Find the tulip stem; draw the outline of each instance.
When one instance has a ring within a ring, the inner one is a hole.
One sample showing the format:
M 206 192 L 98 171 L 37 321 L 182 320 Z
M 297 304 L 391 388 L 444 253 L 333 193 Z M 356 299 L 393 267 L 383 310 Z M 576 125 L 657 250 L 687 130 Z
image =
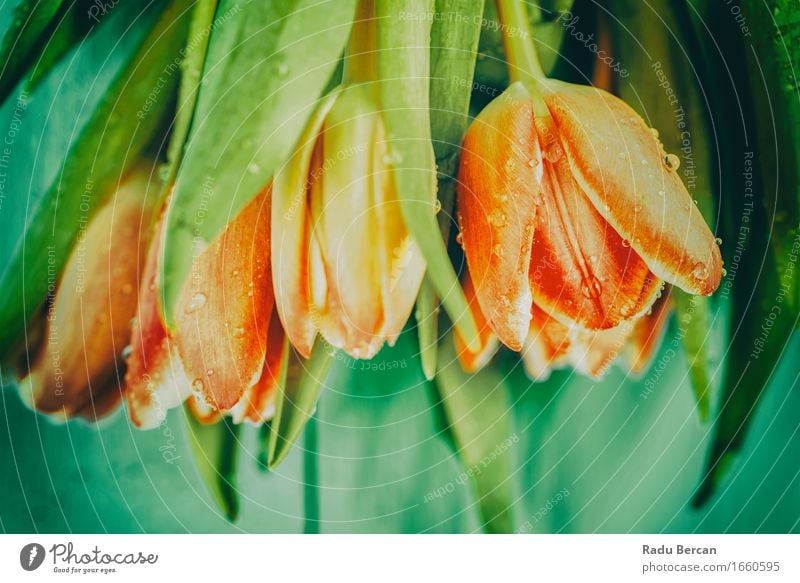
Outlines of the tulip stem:
M 520 81 L 536 88 L 536 82 L 546 79 L 534 45 L 525 0 L 496 0 L 498 16 L 501 22 L 501 27 L 509 68 L 509 72 L 512 82 Z
M 353 83 L 373 81 L 377 78 L 376 45 L 376 27 L 373 0 L 358 0 L 354 21 L 352 26 L 351 35 L 345 53 L 343 79 L 345 83 Z

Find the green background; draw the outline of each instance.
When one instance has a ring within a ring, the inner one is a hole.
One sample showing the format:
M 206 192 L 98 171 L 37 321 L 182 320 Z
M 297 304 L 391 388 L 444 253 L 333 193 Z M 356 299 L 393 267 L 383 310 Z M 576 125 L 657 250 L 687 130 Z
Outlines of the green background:
M 702 511 L 688 505 L 702 468 L 709 430 L 698 424 L 682 361 L 666 368 L 651 395 L 644 399 L 641 382 L 633 382 L 615 368 L 600 384 L 561 371 L 545 383 L 527 384 L 518 370 L 513 372 L 514 432 L 519 439 L 505 452 L 512 460 L 515 528 L 535 532 L 797 532 L 800 515 L 800 394 L 796 362 L 786 362 L 762 400 L 741 456 L 718 493 Z M 98 426 L 76 421 L 58 425 L 26 409 L 13 389 L 5 389 L 0 404 L 0 525 L 5 532 L 297 532 L 303 531 L 303 461 L 302 440 L 275 473 L 263 474 L 256 468 L 257 431 L 249 426 L 242 434 L 246 451 L 240 459 L 241 518 L 235 525 L 227 523 L 213 503 L 193 465 L 180 408 L 173 411 L 163 427 L 145 433 L 132 428 L 122 410 Z M 352 370 L 344 360 L 335 364 L 318 408 L 321 532 L 470 532 L 480 529 L 481 522 L 471 482 L 458 479 L 464 470 L 443 433 L 432 387 L 423 381 L 417 360 L 405 357 L 415 352 L 413 333 L 404 335 L 396 348 L 383 351 L 375 362 L 395 360 L 407 366 L 388 372 Z M 167 464 L 160 449 L 173 444 L 179 460 Z M 799 349 L 796 337 L 788 353 Z M 442 495 L 425 497 L 439 488 Z

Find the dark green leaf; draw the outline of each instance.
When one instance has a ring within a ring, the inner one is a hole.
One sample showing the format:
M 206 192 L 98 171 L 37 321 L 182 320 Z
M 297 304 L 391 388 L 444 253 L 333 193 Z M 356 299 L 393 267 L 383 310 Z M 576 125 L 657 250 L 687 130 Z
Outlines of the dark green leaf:
M 195 466 L 215 501 L 223 511 L 228 520 L 235 521 L 238 517 L 240 507 L 239 492 L 236 482 L 236 471 L 238 460 L 240 426 L 229 422 L 225 419 L 213 424 L 205 425 L 197 421 L 191 411 L 187 408 L 185 412 L 187 420 L 187 438 L 190 443 L 195 462 Z
M 173 89 L 177 86 L 178 75 L 169 73 L 169 67 L 179 56 L 179 49 L 184 44 L 188 20 L 185 10 L 190 0 L 172 2 L 168 7 L 145 10 L 133 28 L 127 21 L 130 11 L 119 10 L 102 26 L 117 36 L 119 27 L 132 28 L 122 39 L 114 38 L 119 51 L 129 50 L 128 57 L 115 63 L 118 68 L 98 73 L 98 79 L 108 82 L 95 102 L 83 103 L 78 111 L 80 122 L 61 152 L 64 157 L 53 165 L 61 170 L 54 174 L 49 168 L 44 170 L 48 181 L 39 193 L 31 189 L 33 204 L 25 212 L 24 234 L 20 234 L 0 273 L 0 356 L 5 355 L 23 328 L 24 323 L 41 304 L 50 285 L 59 273 L 81 228 L 91 217 L 91 213 L 138 159 L 143 150 L 163 127 L 164 115 L 171 109 Z M 98 33 L 90 39 L 102 48 L 110 39 Z M 84 122 L 85 107 L 91 107 Z M 86 51 L 92 50 L 92 44 L 86 44 Z
M 319 340 L 314 346 L 310 359 L 306 361 L 297 360 L 281 368 L 288 377 L 280 383 L 275 414 L 271 424 L 268 459 L 268 466 L 273 469 L 282 462 L 302 432 L 308 420 L 313 414 L 328 371 L 336 353 L 332 347 Z

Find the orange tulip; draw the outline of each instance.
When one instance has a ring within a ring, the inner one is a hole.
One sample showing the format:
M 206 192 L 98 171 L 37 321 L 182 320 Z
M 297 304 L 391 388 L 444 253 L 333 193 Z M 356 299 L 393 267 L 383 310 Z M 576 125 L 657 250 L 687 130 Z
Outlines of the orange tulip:
M 458 184 L 459 220 L 466 257 L 481 309 L 499 339 L 511 349 L 521 351 L 531 329 L 540 330 L 551 319 L 576 334 L 615 329 L 633 322 L 651 309 L 666 280 L 691 293 L 708 295 L 718 287 L 723 266 L 718 245 L 677 174 L 678 158 L 665 153 L 655 134 L 627 104 L 602 90 L 545 79 L 527 84 L 516 82 L 480 113 L 469 129 L 463 145 Z
M 333 92 L 321 105 L 310 121 L 293 157 L 276 178 L 274 188 L 272 259 L 276 307 L 291 342 L 302 356 L 309 356 L 318 331 L 327 342 L 356 358 L 371 359 L 385 343 L 394 344 L 413 308 L 425 269 L 421 253 L 406 227 L 394 187 L 384 128 L 373 87 L 367 84 L 352 84 Z
M 100 417 L 113 410 L 120 401 L 125 362 L 120 356 L 130 337 L 130 322 L 136 310 L 139 271 L 146 247 L 146 226 L 150 223 L 154 197 L 147 195 L 148 173 L 136 170 L 122 185 L 116 193 L 92 217 L 71 253 L 47 314 L 42 345 L 34 358 L 22 392 L 38 410 L 68 417 L 80 415 L 92 418 Z
M 158 261 L 161 233 L 149 251 L 128 360 L 127 389 L 126 395 L 131 418 L 138 427 L 151 427 L 163 421 L 167 411 L 189 397 L 192 408 L 200 420 L 212 422 L 222 413 L 231 415 L 234 422 L 249 421 L 259 424 L 273 415 L 278 380 L 286 349 L 283 330 L 275 315 L 270 266 L 270 189 L 268 188 L 250 202 L 212 243 L 195 258 L 192 271 L 180 295 L 177 306 L 177 330 L 172 336 L 165 326 L 158 295 Z

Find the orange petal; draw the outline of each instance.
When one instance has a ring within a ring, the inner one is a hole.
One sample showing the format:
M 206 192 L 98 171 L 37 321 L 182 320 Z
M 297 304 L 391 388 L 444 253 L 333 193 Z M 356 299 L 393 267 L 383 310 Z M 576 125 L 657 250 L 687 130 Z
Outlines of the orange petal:
M 671 311 L 669 290 L 666 290 L 654 304 L 651 312 L 637 321 L 629 342 L 629 351 L 630 369 L 633 374 L 640 373 L 648 367 L 664 336 Z
M 529 93 L 521 83 L 515 83 L 485 108 L 470 126 L 463 143 L 457 186 L 460 228 L 468 266 L 475 285 L 480 306 L 501 341 L 513 350 L 520 350 L 528 334 L 532 301 L 528 280 L 529 261 L 533 236 L 535 205 L 540 181 L 541 165 L 536 165 L 540 156 L 537 137 L 533 125 L 533 104 Z
M 599 89 L 550 80 L 545 83 L 545 100 L 556 125 L 577 182 L 600 213 L 621 236 L 627 239 L 656 275 L 690 293 L 708 295 L 718 287 L 722 270 L 720 251 L 713 236 L 680 179 L 675 167 L 679 159 L 675 156 L 667 156 L 657 139 L 639 115 L 621 100 Z
M 480 351 L 474 352 L 470 351 L 456 328 L 454 335 L 454 339 L 457 356 L 464 371 L 468 373 L 476 372 L 488 363 L 497 350 L 499 344 L 497 338 L 488 323 L 480 308 L 472 281 L 467 272 L 462 281 L 462 286 L 465 296 L 479 332 Z
M 124 371 L 124 363 L 120 356 L 130 337 L 130 322 L 135 314 L 139 272 L 146 243 L 142 233 L 151 220 L 153 197 L 147 197 L 148 172 L 137 172 L 122 185 L 118 191 L 92 218 L 70 255 L 47 317 L 44 342 L 32 367 L 29 380 L 33 393 L 33 404 L 41 410 L 50 412 L 61 411 L 71 415 L 100 399 L 107 390 L 111 395 L 97 415 L 109 412 L 119 400 L 118 396 Z
M 534 380 L 543 381 L 549 377 L 551 370 L 560 368 L 566 363 L 571 346 L 571 340 L 568 327 L 550 317 L 534 304 L 532 311 L 530 331 L 525 343 L 522 353 L 523 362 L 527 375 Z
M 176 307 L 177 334 L 176 341 L 186 372 L 195 390 L 200 391 L 211 405 L 223 410 L 233 407 L 245 390 L 257 382 L 261 375 L 266 351 L 267 329 L 274 302 L 270 265 L 270 187 L 252 199 L 225 229 L 195 260 Z
M 569 360 L 575 370 L 595 379 L 600 379 L 612 364 L 624 350 L 627 342 L 635 326 L 635 321 L 625 321 L 616 327 L 611 329 L 595 331 L 585 330 L 575 326 L 570 331 L 572 339 Z
M 544 167 L 541 205 L 537 214 L 530 268 L 530 283 L 536 305 L 567 325 L 575 323 L 583 327 L 596 330 L 613 328 L 625 320 L 632 319 L 648 309 L 657 296 L 662 284 L 639 256 L 602 217 L 574 181 L 568 163 L 564 157 L 545 153 L 542 163 Z M 548 128 L 540 129 L 540 140 L 545 144 Z
M 247 390 L 241 399 L 230 412 L 234 422 L 239 423 L 247 419 L 257 425 L 272 418 L 275 410 L 275 401 L 281 381 L 286 371 L 288 352 L 288 344 L 281 323 L 274 313 L 270 321 L 267 345 L 267 351 L 261 375 L 259 381 Z
M 164 215 L 161 216 L 148 251 L 139 289 L 138 307 L 132 328 L 129 355 L 127 359 L 127 367 L 125 395 L 130 417 L 134 424 L 141 428 L 155 427 L 165 419 L 168 410 L 180 404 L 191 392 L 191 384 L 185 373 L 174 343 L 170 341 L 159 302 L 158 260 L 163 239 Z
M 308 215 L 308 191 L 314 179 L 310 174 L 310 163 L 320 129 L 328 112 L 338 97 L 340 91 L 332 91 L 322 102 L 313 115 L 299 140 L 297 150 L 284 167 L 277 173 L 273 184 L 271 260 L 277 310 L 290 342 L 305 359 L 310 356 L 317 330 L 312 313 L 309 261 L 310 257 Z
M 208 403 L 203 395 L 197 394 L 192 394 L 186 401 L 188 408 L 196 419 L 201 423 L 205 425 L 215 424 L 221 419 L 221 415 L 220 411 Z

